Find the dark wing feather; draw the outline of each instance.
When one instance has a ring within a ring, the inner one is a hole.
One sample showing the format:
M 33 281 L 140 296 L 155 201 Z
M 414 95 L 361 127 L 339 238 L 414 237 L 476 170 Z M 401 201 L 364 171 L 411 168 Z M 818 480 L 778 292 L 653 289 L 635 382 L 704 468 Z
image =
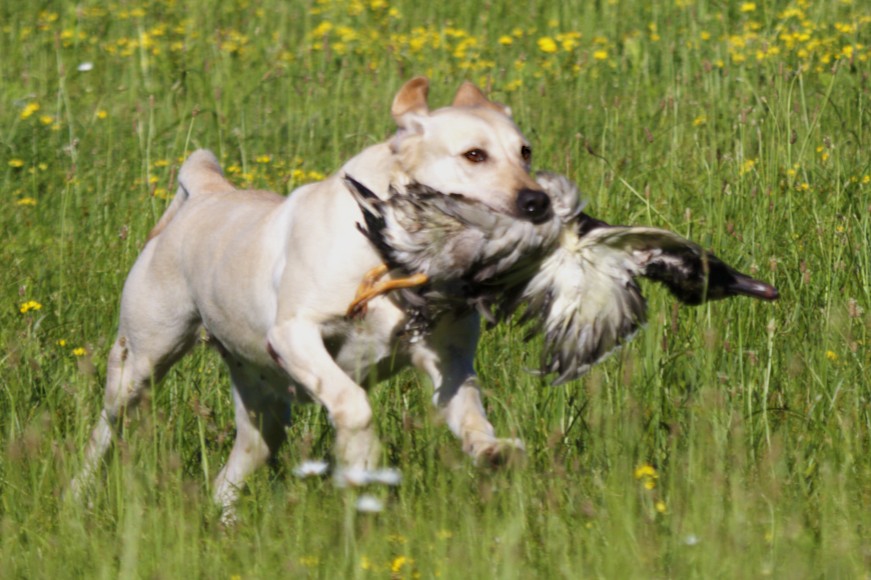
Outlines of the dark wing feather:
M 677 299 L 686 304 L 693 305 L 738 295 L 744 295 L 765 300 L 775 300 L 779 295 L 774 287 L 741 273 L 698 245 L 672 232 L 656 228 L 632 227 L 628 228 L 614 228 L 615 234 L 609 243 L 628 252 L 636 253 L 639 267 L 638 274 L 647 278 L 664 284 Z
M 367 187 L 349 175 L 345 175 L 344 181 L 360 207 L 365 222 L 365 226 L 357 222 L 357 228 L 375 247 L 391 269 L 401 267 L 394 249 L 385 236 L 387 225 L 385 217 L 385 202 Z

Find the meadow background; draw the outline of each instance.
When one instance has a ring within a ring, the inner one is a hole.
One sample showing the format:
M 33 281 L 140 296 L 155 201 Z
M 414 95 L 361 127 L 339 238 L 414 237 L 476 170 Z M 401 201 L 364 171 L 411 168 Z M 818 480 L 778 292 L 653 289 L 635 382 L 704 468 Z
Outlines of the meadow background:
M 871 568 L 871 253 L 871 46 L 871 8 L 859 0 L 772 2 L 644 2 L 637 0 L 496 2 L 355 0 L 279 1 L 140 0 L 108 2 L 0 2 L 0 574 L 5 578 L 78 577 L 338 578 L 721 577 L 867 577 Z M 239 527 L 223 532 L 209 498 L 210 481 L 228 454 L 233 434 L 228 382 L 217 355 L 201 347 L 176 367 L 128 427 L 129 438 L 115 448 L 88 506 L 69 505 L 62 495 L 100 408 L 106 356 L 115 330 L 119 295 L 127 271 L 174 190 L 174 178 L 184 156 L 198 146 L 215 150 L 233 182 L 285 192 L 330 173 L 354 153 L 391 135 L 390 101 L 403 82 L 420 73 L 432 77 L 431 103 L 447 104 L 462 80 L 471 79 L 511 109 L 535 148 L 534 166 L 564 172 L 580 183 L 593 215 L 612 222 L 657 225 L 688 235 L 739 268 L 778 286 L 783 296 L 775 305 L 741 299 L 682 309 L 662 290 L 648 285 L 651 321 L 630 346 L 579 381 L 554 389 L 524 370 L 537 363 L 537 348 L 511 323 L 485 334 L 477 363 L 496 431 L 521 437 L 529 449 L 526 464 L 495 472 L 473 466 L 430 408 L 427 382 L 408 372 L 372 390 L 385 463 L 401 467 L 405 479 L 399 488 L 369 490 L 386 503 L 381 514 L 357 513 L 355 492 L 335 490 L 329 478 L 297 479 L 290 470 L 304 459 L 329 457 L 332 435 L 325 413 L 316 407 L 300 408 L 276 470 L 257 473 L 242 501 Z

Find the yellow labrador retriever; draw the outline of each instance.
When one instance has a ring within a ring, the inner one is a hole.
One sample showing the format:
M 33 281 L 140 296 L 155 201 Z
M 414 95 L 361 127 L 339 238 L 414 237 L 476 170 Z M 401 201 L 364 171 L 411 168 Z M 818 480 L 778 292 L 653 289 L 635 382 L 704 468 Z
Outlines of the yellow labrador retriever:
M 237 430 L 233 451 L 214 483 L 214 498 L 229 519 L 244 479 L 274 454 L 284 440 L 291 401 L 312 398 L 325 407 L 336 430 L 337 477 L 376 467 L 380 449 L 372 423 L 373 412 L 363 385 L 372 372 L 383 378 L 407 363 L 425 372 L 433 382 L 433 400 L 469 455 L 480 461 L 497 460 L 523 446 L 518 440 L 497 438 L 485 414 L 473 365 L 479 330 L 478 315 L 444 318 L 426 338 L 414 343 L 399 338 L 407 314 L 387 297 L 373 298 L 363 319 L 353 320 L 345 315 L 363 276 L 381 263 L 381 258 L 356 226 L 363 216 L 341 177 L 350 174 L 376 192 L 387 192 L 389 187 L 421 182 L 439 191 L 461 194 L 503 214 L 539 223 L 553 215 L 549 199 L 529 173 L 530 147 L 504 107 L 487 99 L 472 83 L 462 84 L 450 106 L 432 111 L 427 107 L 428 80 L 418 77 L 405 84 L 395 97 L 391 112 L 399 130 L 389 141 L 366 148 L 325 181 L 302 186 L 286 198 L 269 192 L 237 190 L 224 176 L 215 156 L 206 150 L 195 151 L 180 169 L 178 193 L 152 232 L 126 281 L 121 299 L 120 327 L 109 357 L 104 407 L 86 450 L 83 468 L 72 484 L 72 495 L 80 497 L 91 483 L 112 440 L 118 417 L 192 347 L 203 327 L 230 368 Z

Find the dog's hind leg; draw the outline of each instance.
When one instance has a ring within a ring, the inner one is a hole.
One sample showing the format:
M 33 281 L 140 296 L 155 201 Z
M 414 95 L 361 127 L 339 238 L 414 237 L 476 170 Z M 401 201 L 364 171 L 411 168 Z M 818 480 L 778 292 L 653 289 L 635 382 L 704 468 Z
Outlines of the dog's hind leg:
M 246 477 L 273 457 L 286 439 L 286 428 L 290 423 L 290 405 L 266 391 L 263 385 L 258 385 L 258 376 L 250 372 L 243 364 L 228 360 L 231 371 L 235 411 L 236 433 L 235 441 L 227 462 L 216 477 L 213 488 L 213 499 L 222 509 L 221 521 L 227 526 L 235 521 L 235 505 Z
M 70 492 L 73 498 L 80 500 L 93 480 L 111 443 L 121 417 L 125 412 L 134 408 L 141 399 L 143 394 L 152 383 L 160 380 L 168 368 L 192 346 L 195 340 L 195 334 L 191 331 L 188 336 L 182 338 L 170 349 L 155 356 L 155 352 L 139 352 L 130 339 L 122 331 L 117 338 L 110 352 L 108 363 L 103 407 L 98 422 L 91 435 L 84 454 L 84 461 L 80 472 L 71 484 Z
M 126 411 L 135 407 L 149 386 L 159 381 L 172 365 L 188 351 L 196 341 L 199 321 L 185 295 L 171 280 L 160 283 L 148 282 L 154 278 L 148 276 L 153 249 L 149 245 L 132 270 L 122 295 L 121 318 L 118 334 L 108 357 L 103 408 L 85 450 L 82 468 L 71 484 L 70 495 L 80 501 L 94 478 L 111 443 L 121 417 Z

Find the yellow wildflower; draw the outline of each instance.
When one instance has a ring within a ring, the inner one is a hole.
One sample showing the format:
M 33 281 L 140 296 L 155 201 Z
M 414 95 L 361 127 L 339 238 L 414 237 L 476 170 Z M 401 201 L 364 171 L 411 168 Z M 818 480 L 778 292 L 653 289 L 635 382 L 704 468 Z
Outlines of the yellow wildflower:
M 605 60 L 609 57 L 607 51 L 603 50 L 600 49 L 593 52 L 593 58 L 596 60 Z
M 404 556 L 400 555 L 393 559 L 391 563 L 391 573 L 397 574 L 401 571 L 404 566 L 413 564 L 413 560 Z
M 838 356 L 835 352 L 831 350 L 827 350 L 825 354 L 826 358 L 832 362 L 837 361 L 839 357 Z
M 19 308 L 19 312 L 23 314 L 32 311 L 40 310 L 43 307 L 40 303 L 34 300 L 30 300 L 21 304 Z
M 77 357 L 81 357 L 87 354 L 87 350 L 85 348 L 81 347 L 76 347 L 78 348 L 73 349 L 72 354 Z
M 740 12 L 747 13 L 755 11 L 757 7 L 755 3 L 753 2 L 743 2 L 740 8 Z
M 40 105 L 37 103 L 31 102 L 33 103 L 29 103 L 25 106 L 20 114 L 20 119 L 27 119 L 40 110 Z
M 8 164 L 10 168 L 15 168 L 15 169 L 23 167 L 25 163 L 23 160 L 16 158 L 9 160 Z
M 264 154 L 262 155 L 256 156 L 255 161 L 260 164 L 266 164 L 270 163 L 272 159 L 270 155 Z
M 538 38 L 537 44 L 540 50 L 545 53 L 549 54 L 557 52 L 558 47 L 554 39 L 548 36 Z
M 635 469 L 634 474 L 635 478 L 641 480 L 645 489 L 650 490 L 654 489 L 656 486 L 656 481 L 658 478 L 658 474 L 655 468 L 649 464 L 645 463 L 640 465 Z
M 101 109 L 96 112 L 96 118 L 101 120 L 105 119 L 109 116 L 108 115 L 107 111 Z
M 498 40 L 499 44 L 504 45 L 510 45 L 514 42 L 512 37 L 507 35 L 502 35 Z
M 318 566 L 319 562 L 319 558 L 316 556 L 303 556 L 299 558 L 299 563 L 303 566 L 309 568 L 313 568 Z
M 67 343 L 65 339 L 60 339 L 55 343 L 59 346 L 62 347 L 66 346 Z
M 33 206 L 37 205 L 37 200 L 31 197 L 24 197 L 16 200 L 16 205 L 23 206 Z
M 705 115 L 700 115 L 693 120 L 693 126 L 697 126 L 696 127 L 705 125 L 707 121 L 707 119 Z
M 310 36 L 314 38 L 322 37 L 329 33 L 333 29 L 333 24 L 328 21 L 322 21 L 316 28 L 311 31 Z
M 640 465 L 635 469 L 634 473 L 635 479 L 641 479 L 645 477 L 657 477 L 657 472 L 655 468 L 649 464 L 645 463 Z

